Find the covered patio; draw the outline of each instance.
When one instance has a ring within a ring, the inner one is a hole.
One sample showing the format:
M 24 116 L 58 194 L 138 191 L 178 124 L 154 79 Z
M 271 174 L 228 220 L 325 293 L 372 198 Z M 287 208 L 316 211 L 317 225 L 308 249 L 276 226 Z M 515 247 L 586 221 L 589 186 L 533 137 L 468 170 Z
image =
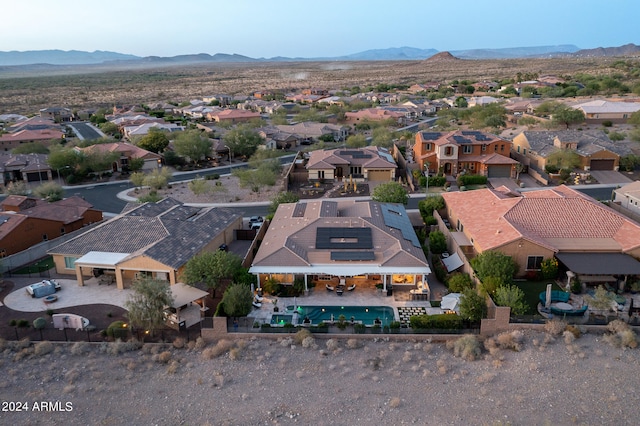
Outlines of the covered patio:
M 570 253 L 560 253 L 556 254 L 557 259 L 568 269 L 567 274 L 574 273 L 582 283 L 595 285 L 604 283 L 617 284 L 624 287 L 629 276 L 640 276 L 640 262 L 630 255 L 623 253 L 591 253 L 574 252 Z
M 176 329 L 181 330 L 192 326 L 200 322 L 208 309 L 205 303 L 205 298 L 209 293 L 192 286 L 182 283 L 177 283 L 170 286 L 173 299 L 171 307 L 167 308 L 167 312 L 166 316 L 168 325 Z

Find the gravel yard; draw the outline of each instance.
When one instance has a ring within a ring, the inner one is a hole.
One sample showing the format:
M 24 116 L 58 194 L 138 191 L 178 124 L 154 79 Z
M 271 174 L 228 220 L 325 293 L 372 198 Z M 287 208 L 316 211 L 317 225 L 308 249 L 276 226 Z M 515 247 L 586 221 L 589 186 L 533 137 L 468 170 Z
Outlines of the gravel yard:
M 29 412 L 5 412 L 11 406 L 3 405 L 2 424 L 25 425 L 151 424 L 164 425 L 232 425 L 305 424 L 322 425 L 399 424 L 438 425 L 503 424 L 536 425 L 596 424 L 607 425 L 636 424 L 640 413 L 640 399 L 637 388 L 640 366 L 638 349 L 614 348 L 603 335 L 587 334 L 575 340 L 570 336 L 528 331 L 506 334 L 483 343 L 482 353 L 474 362 L 458 356 L 445 344 L 410 341 L 297 339 L 287 335 L 278 341 L 263 339 L 219 342 L 202 347 L 194 342 L 180 349 L 170 344 L 147 344 L 135 351 L 125 351 L 129 344 L 107 343 L 92 345 L 86 343 L 64 344 L 40 343 L 25 349 L 5 347 L 0 356 L 0 365 L 4 374 L 0 389 L 3 402 L 27 403 Z M 57 412 L 37 412 L 32 406 L 42 401 L 52 403 Z

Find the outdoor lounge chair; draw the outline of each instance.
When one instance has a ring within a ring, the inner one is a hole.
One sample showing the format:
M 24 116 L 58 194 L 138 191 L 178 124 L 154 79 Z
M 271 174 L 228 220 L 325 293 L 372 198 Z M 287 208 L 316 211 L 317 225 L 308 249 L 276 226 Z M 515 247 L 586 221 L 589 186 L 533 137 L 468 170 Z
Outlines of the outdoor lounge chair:
M 351 286 L 347 287 L 348 292 L 349 291 L 353 291 L 356 287 L 356 284 L 352 284 Z
M 328 284 L 327 284 L 325 285 L 327 290 L 329 291 L 333 291 L 336 289 Z
M 263 304 L 254 300 L 252 304 L 255 308 L 261 308 L 262 305 Z

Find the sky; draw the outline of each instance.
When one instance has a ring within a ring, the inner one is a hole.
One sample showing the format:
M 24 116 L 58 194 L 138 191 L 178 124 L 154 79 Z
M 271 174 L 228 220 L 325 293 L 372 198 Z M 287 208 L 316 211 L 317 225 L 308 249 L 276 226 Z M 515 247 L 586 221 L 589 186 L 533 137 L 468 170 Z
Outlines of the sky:
M 50 49 L 92 51 L 99 50 L 144 56 L 168 56 L 203 53 L 234 53 L 255 58 L 288 57 L 326 57 L 347 55 L 368 50 L 404 46 L 442 51 L 572 44 L 582 49 L 619 46 L 629 43 L 640 44 L 637 19 L 640 14 L 640 0 L 538 0 L 531 2 L 512 0 L 180 0 L 116 0 L 102 1 L 70 0 L 15 0 L 3 6 L 0 27 L 0 51 L 46 50 Z

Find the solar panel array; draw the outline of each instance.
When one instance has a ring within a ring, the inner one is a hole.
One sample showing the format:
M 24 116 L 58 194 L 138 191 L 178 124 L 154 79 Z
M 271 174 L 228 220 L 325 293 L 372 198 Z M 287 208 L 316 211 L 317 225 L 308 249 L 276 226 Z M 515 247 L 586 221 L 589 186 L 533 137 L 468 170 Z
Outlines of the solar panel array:
M 492 139 L 485 134 L 481 132 L 477 131 L 462 131 L 462 135 L 468 136 L 472 136 L 478 141 L 484 142 L 487 141 L 491 141 Z
M 374 157 L 371 154 L 360 151 L 348 150 L 346 151 L 341 151 L 340 150 L 339 155 L 346 156 L 350 156 L 353 158 L 370 158 Z
M 331 252 L 330 255 L 331 260 L 338 261 L 368 261 L 375 260 L 375 253 L 372 251 L 341 251 L 339 252 Z
M 297 203 L 295 207 L 293 212 L 292 217 L 304 217 L 307 205 L 307 203 Z
M 389 227 L 400 230 L 404 239 L 411 242 L 416 247 L 421 247 L 420 243 L 413 228 L 404 208 L 400 205 L 382 204 L 381 207 L 384 223 Z
M 468 144 L 472 143 L 472 140 L 471 140 L 459 135 L 454 135 L 453 138 L 457 144 Z
M 423 132 L 421 133 L 423 140 L 436 140 L 440 138 L 441 136 L 441 134 L 437 132 Z
M 372 231 L 371 228 L 362 227 L 356 228 L 345 228 L 323 227 L 318 227 L 316 231 L 316 249 L 343 249 L 347 250 L 360 249 L 373 249 Z

